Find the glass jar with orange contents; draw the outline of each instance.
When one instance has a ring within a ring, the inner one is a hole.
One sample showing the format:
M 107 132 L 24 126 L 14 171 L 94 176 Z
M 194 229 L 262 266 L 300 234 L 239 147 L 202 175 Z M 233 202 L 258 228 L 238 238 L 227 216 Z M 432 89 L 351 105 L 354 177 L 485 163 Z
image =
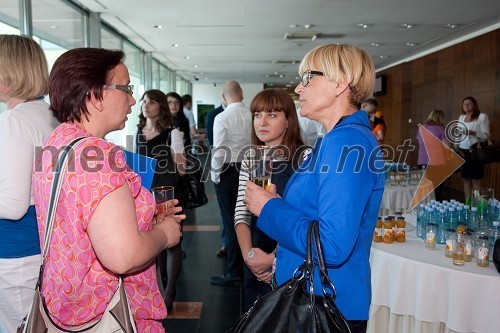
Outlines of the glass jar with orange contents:
M 382 231 L 383 225 L 382 218 L 380 217 L 378 217 L 378 219 L 376 223 L 375 229 L 374 231 L 373 242 L 382 242 L 383 229 Z
M 396 242 L 405 242 L 406 240 L 406 222 L 404 217 L 402 216 L 398 216 L 396 222 L 395 220 L 396 227 L 396 231 L 395 238 Z
M 389 244 L 394 242 L 395 238 L 394 230 L 393 229 L 395 226 L 395 221 L 393 220 L 387 220 L 383 222 L 383 234 L 382 238 L 383 242 Z

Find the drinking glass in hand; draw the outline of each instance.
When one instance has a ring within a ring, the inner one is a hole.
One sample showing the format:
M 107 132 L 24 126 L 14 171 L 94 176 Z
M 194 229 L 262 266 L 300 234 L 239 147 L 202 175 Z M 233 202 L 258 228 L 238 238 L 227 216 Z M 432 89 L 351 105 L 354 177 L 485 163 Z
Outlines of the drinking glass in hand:
M 151 190 L 156 204 L 156 212 L 157 216 L 161 216 L 163 217 L 173 215 L 173 206 L 170 201 L 174 199 L 174 186 L 162 186 L 160 187 L 156 187 Z
M 271 183 L 272 161 L 272 155 L 269 147 L 263 146 L 256 146 L 252 148 L 252 154 L 250 160 L 250 180 L 267 191 L 269 191 Z

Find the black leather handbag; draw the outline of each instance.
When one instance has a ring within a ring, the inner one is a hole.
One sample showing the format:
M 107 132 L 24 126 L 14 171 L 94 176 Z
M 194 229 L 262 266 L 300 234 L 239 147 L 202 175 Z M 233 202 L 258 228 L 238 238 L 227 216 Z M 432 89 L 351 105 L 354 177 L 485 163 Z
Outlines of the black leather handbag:
M 197 175 L 193 173 L 186 173 L 185 175 L 180 177 L 179 184 L 182 188 L 182 194 L 184 198 L 184 208 L 188 208 L 187 209 L 199 207 L 205 205 L 208 201 L 205 191 L 204 185 L 199 179 Z
M 318 332 L 351 333 L 349 327 L 345 319 L 335 303 L 335 289 L 328 276 L 319 237 L 318 221 L 314 221 L 308 226 L 307 245 L 307 257 L 303 264 L 297 268 L 292 278 L 273 291 L 257 299 L 253 307 L 240 317 L 236 324 L 226 333 L 285 333 L 294 332 L 307 333 Z M 319 269 L 323 286 L 323 296 L 314 295 L 313 286 L 313 272 L 315 268 Z M 312 247 L 313 241 L 316 247 L 318 265 L 314 264 Z M 332 294 L 328 293 L 326 289 L 332 289 Z
M 494 142 L 489 140 L 485 142 L 479 142 L 472 146 L 471 146 L 470 150 L 471 156 L 473 161 L 486 164 L 500 162 L 500 142 Z

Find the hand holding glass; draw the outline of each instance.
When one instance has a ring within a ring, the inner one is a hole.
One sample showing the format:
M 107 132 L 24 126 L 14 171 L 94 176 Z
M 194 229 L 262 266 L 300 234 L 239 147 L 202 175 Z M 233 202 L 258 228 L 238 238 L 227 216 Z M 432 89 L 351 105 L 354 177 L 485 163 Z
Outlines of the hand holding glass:
M 174 215 L 174 205 L 172 200 L 174 199 L 174 186 L 162 186 L 160 187 L 156 187 L 151 190 L 156 204 L 156 209 L 157 219 L 159 215 L 161 218 L 166 217 Z
M 270 148 L 265 146 L 256 146 L 252 148 L 250 160 L 250 180 L 267 191 L 269 191 L 271 184 L 272 160 L 272 155 L 270 152 Z

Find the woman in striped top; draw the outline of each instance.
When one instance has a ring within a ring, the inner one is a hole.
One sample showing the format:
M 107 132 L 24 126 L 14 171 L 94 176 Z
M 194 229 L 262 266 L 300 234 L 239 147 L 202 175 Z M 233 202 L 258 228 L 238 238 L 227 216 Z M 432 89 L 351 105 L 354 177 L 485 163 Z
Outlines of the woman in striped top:
M 288 180 L 298 165 L 305 147 L 301 138 L 297 115 L 294 103 L 290 95 L 281 89 L 266 89 L 257 94 L 250 105 L 253 120 L 252 137 L 252 144 L 272 147 L 273 167 L 271 182 L 276 188 L 278 194 L 282 195 Z M 277 243 L 257 228 L 256 223 L 257 217 L 251 214 L 247 209 L 244 202 L 244 194 L 247 180 L 249 180 L 249 161 L 248 154 L 246 154 L 240 170 L 238 196 L 235 211 L 235 229 L 245 263 L 244 272 L 244 288 L 245 310 L 249 309 L 255 301 L 258 295 L 263 295 L 272 290 L 270 284 L 274 273 L 273 266 L 275 257 L 274 253 Z

